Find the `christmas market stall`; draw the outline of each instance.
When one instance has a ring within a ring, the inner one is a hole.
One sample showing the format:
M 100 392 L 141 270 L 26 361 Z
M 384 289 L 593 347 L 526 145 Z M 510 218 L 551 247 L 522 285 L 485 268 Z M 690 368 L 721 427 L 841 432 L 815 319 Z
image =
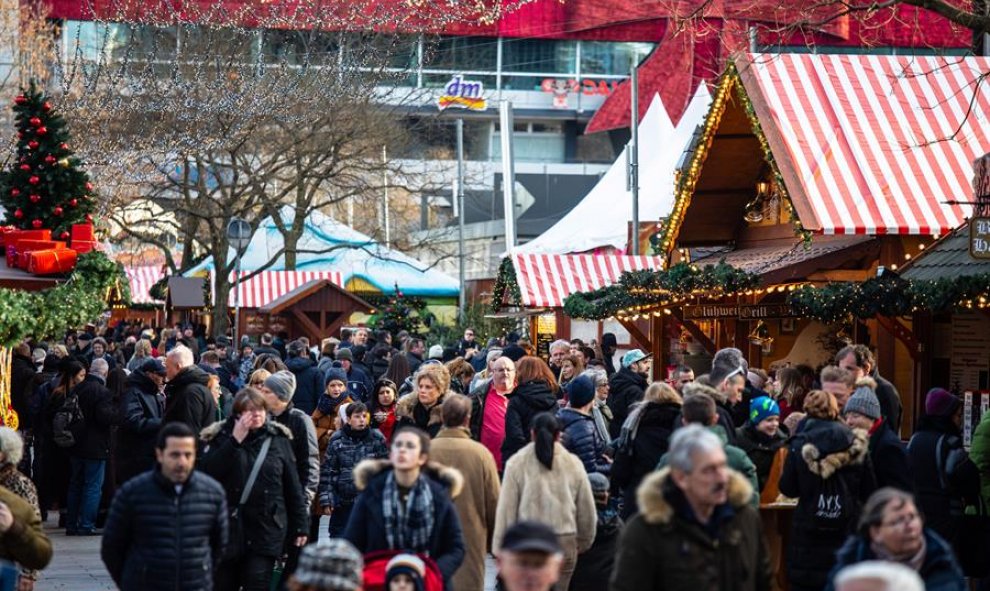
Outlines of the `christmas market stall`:
M 990 67 L 988 59 L 849 55 L 776 54 L 739 56 L 720 79 L 710 110 L 681 165 L 673 211 L 654 240 L 657 254 L 666 257 L 667 270 L 626 275 L 613 287 L 569 296 L 564 310 L 570 317 L 651 319 L 651 345 L 660 366 L 693 361 L 704 371 L 707 356 L 723 346 L 741 347 L 753 365 L 766 368 L 781 364 L 822 365 L 847 341 L 866 343 L 877 350 L 879 370 L 902 392 L 906 426 L 913 424 L 916 346 L 909 317 L 900 317 L 904 288 L 891 273 L 963 222 L 972 209 L 958 198 L 968 195 L 972 161 L 990 148 L 990 138 L 970 114 L 971 104 L 983 111 L 990 105 L 990 89 L 976 82 Z

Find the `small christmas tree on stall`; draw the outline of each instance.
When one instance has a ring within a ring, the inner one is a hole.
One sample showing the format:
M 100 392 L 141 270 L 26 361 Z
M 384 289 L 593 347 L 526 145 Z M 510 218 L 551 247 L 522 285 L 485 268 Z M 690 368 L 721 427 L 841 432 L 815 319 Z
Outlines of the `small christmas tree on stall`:
M 13 108 L 16 114 L 17 134 L 18 139 L 16 158 L 9 169 L 0 173 L 0 202 L 6 210 L 6 223 L 20 229 L 51 229 L 53 239 L 65 240 L 70 237 L 69 230 L 73 224 L 91 222 L 95 203 L 95 194 L 87 173 L 80 168 L 80 160 L 73 156 L 69 144 L 70 137 L 64 120 L 32 81 L 28 89 L 15 98 Z
M 396 284 L 394 296 L 381 298 L 376 304 L 377 311 L 371 322 L 372 327 L 378 330 L 385 330 L 391 333 L 394 337 L 400 332 L 404 330 L 411 334 L 418 334 L 425 324 L 429 322 L 430 316 L 426 309 L 426 302 L 420 298 L 405 296 Z

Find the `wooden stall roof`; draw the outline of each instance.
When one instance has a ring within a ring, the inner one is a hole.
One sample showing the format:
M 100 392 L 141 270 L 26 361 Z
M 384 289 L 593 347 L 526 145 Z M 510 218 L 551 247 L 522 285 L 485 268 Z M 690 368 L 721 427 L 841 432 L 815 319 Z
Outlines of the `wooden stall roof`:
M 375 308 L 370 304 L 357 296 L 348 292 L 329 279 L 315 279 L 307 282 L 284 294 L 259 308 L 259 312 L 267 314 L 278 314 L 290 308 L 296 304 L 324 289 L 328 289 L 352 302 L 354 309 L 370 312 Z
M 967 222 L 952 232 L 946 235 L 919 255 L 903 265 L 899 273 L 905 280 L 932 280 L 990 273 L 990 260 L 979 260 L 972 257 L 969 252 L 969 223 Z

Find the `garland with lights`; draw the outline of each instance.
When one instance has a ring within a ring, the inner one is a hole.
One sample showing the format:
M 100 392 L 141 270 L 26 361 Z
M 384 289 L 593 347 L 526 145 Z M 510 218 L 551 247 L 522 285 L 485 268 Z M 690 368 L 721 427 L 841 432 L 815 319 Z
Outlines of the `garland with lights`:
M 720 261 L 717 265 L 701 267 L 685 263 L 679 263 L 665 270 L 654 271 L 644 270 L 623 273 L 617 283 L 594 291 L 572 294 L 564 300 L 564 313 L 571 317 L 601 320 L 616 315 L 631 315 L 643 310 L 654 309 L 663 305 L 677 303 L 689 297 L 717 298 L 757 289 L 761 277 Z
M 702 125 L 701 136 L 694 145 L 689 159 L 684 168 L 678 171 L 678 178 L 676 182 L 674 207 L 670 215 L 665 221 L 658 237 L 650 240 L 655 254 L 664 255 L 671 251 L 700 176 L 704 164 L 715 138 L 719 125 L 730 100 L 730 93 L 735 91 L 735 96 L 740 102 L 749 121 L 754 135 L 757 139 L 775 182 L 781 193 L 781 197 L 794 226 L 795 234 L 799 236 L 807 243 L 811 241 L 812 233 L 804 228 L 797 216 L 785 187 L 784 181 L 751 101 L 746 93 L 735 65 L 731 63 L 718 82 L 711 106 Z
M 28 291 L 16 289 L 0 289 L 0 346 L 11 347 L 27 336 L 42 338 L 60 336 L 68 330 L 93 321 L 103 313 L 113 290 L 118 290 L 121 301 L 130 302 L 129 288 L 121 267 L 101 252 L 93 251 L 80 256 L 74 269 L 65 282 L 43 291 Z
M 522 297 L 516 276 L 516 273 L 510 257 L 505 257 L 501 262 L 494 282 L 491 310 L 495 313 L 499 312 L 503 306 L 507 305 L 514 306 L 522 306 Z M 506 295 L 508 295 L 508 299 L 506 302 Z

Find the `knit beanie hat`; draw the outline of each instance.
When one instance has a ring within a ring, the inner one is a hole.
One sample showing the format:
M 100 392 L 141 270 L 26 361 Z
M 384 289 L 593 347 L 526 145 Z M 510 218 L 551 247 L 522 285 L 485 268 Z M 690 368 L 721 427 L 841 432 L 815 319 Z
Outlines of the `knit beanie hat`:
M 770 417 L 780 415 L 780 408 L 777 402 L 766 396 L 760 396 L 750 400 L 749 413 L 749 420 L 754 426 L 759 424 L 763 421 Z
M 959 398 L 942 388 L 933 388 L 926 394 L 925 408 L 926 414 L 930 416 L 943 417 L 951 417 L 956 411 L 961 404 Z
M 587 474 L 590 482 L 593 495 L 597 504 L 601 505 L 606 503 L 610 485 L 608 478 L 599 472 L 594 472 Z
M 304 586 L 336 591 L 357 591 L 362 587 L 364 562 L 361 554 L 348 540 L 333 538 L 305 546 L 302 550 L 294 576 L 296 581 Z
M 393 578 L 399 575 L 404 574 L 410 576 L 413 582 L 416 591 L 423 591 L 425 585 L 424 580 L 426 569 L 424 562 L 417 556 L 412 554 L 398 554 L 389 561 L 386 567 L 386 576 L 385 587 L 387 590 Z
M 269 376 L 264 382 L 265 387 L 273 392 L 281 401 L 286 402 L 290 401 L 294 394 L 296 387 L 296 380 L 295 376 L 291 371 L 285 370 L 280 370 Z
M 325 386 L 328 385 L 332 381 L 339 381 L 346 386 L 348 381 L 346 372 L 342 368 L 332 367 L 326 371 L 325 378 Z
M 843 413 L 854 412 L 875 420 L 881 418 L 881 410 L 879 402 L 875 392 L 875 381 L 869 378 L 865 378 L 857 381 L 855 391 L 848 400 L 843 410 Z
M 581 408 L 592 402 L 595 396 L 596 390 L 594 383 L 588 376 L 580 375 L 567 384 L 565 388 L 568 394 L 569 404 L 572 408 Z

